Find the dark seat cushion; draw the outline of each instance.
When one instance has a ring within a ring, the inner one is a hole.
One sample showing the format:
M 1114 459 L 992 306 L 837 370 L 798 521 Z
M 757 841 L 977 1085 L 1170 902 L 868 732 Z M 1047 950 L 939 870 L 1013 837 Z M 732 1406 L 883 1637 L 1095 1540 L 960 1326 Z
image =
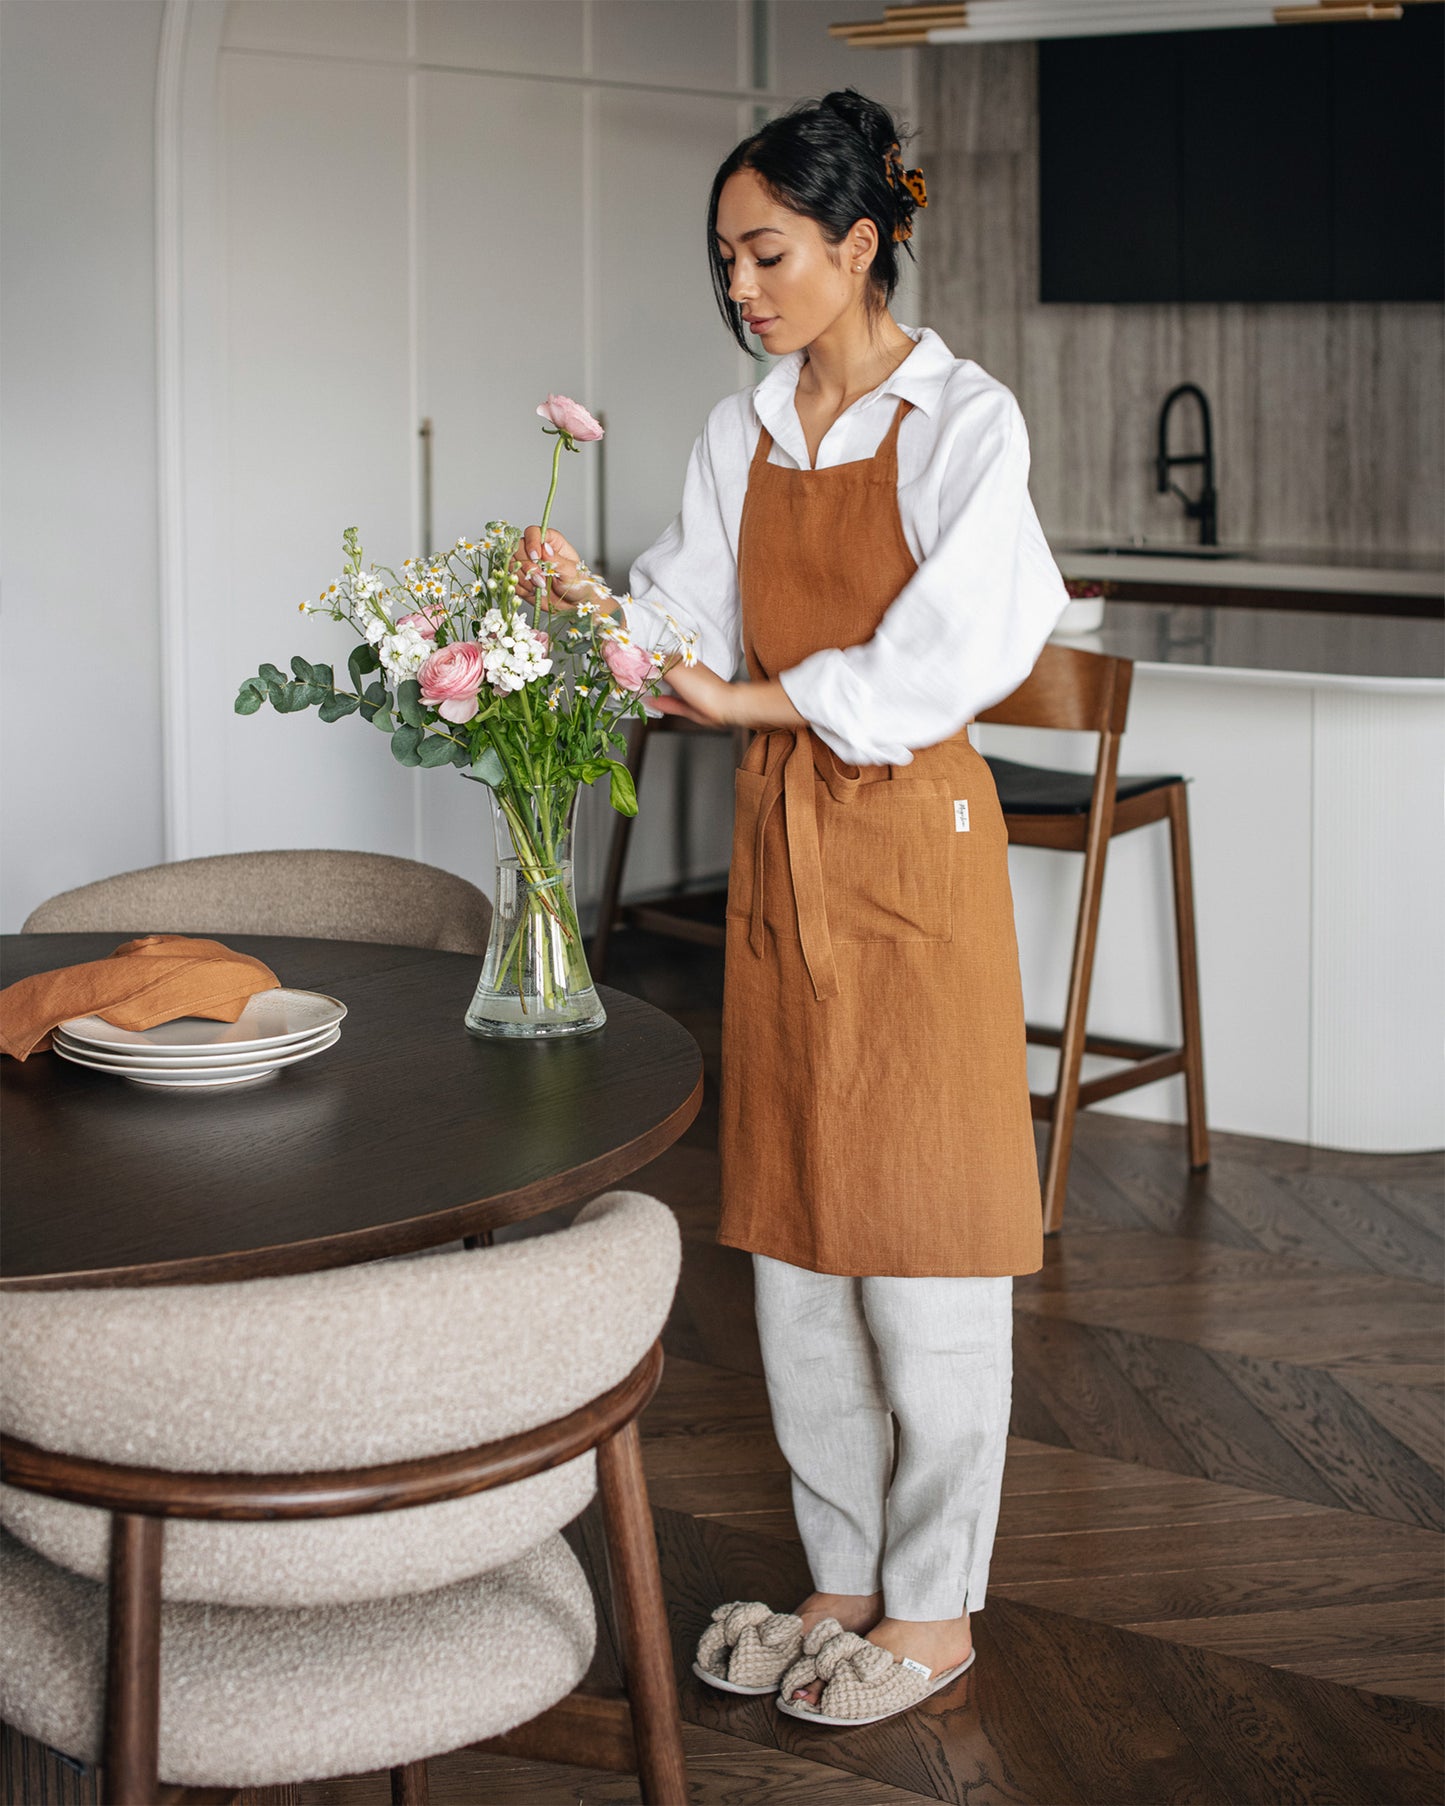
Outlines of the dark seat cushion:
M 1057 770 L 985 755 L 986 761 L 994 777 L 1000 804 L 1005 814 L 1086 814 L 1090 806 L 1094 779 L 1092 773 Z M 1183 781 L 1179 775 L 1123 775 L 1117 777 L 1116 800 L 1121 801 Z

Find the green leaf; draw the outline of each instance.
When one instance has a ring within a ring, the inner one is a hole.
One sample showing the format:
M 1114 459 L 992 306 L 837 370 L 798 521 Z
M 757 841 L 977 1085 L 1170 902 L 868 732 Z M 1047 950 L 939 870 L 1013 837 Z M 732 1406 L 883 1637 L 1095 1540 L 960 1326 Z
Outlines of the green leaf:
M 433 768 L 450 763 L 454 747 L 450 738 L 439 735 L 427 735 L 421 742 L 418 748 L 420 763 L 424 768 Z
M 291 667 L 296 679 L 308 685 L 314 681 L 314 669 L 310 663 L 298 654 L 291 659 Z
M 612 762 L 607 760 L 589 759 L 583 762 L 581 769 L 581 780 L 584 784 L 591 785 L 610 772 Z
M 354 648 L 349 657 L 348 667 L 353 687 L 359 693 L 363 686 L 363 676 L 380 668 L 380 660 L 374 649 L 368 644 L 364 642 Z
M 464 743 L 458 743 L 452 748 L 451 762 L 457 766 L 469 767 L 471 763 L 471 751 Z
M 259 677 L 265 684 L 269 690 L 279 685 L 283 685 L 288 681 L 284 673 L 279 670 L 274 664 L 268 662 L 259 666 L 258 671 Z
M 364 694 L 365 700 L 376 708 L 383 708 L 389 705 L 389 692 L 384 682 L 379 681 L 367 686 Z
M 404 723 L 419 728 L 426 726 L 419 683 L 414 679 L 408 679 L 398 686 L 396 696 L 396 712 Z
M 234 710 L 239 715 L 251 715 L 259 710 L 264 700 L 264 692 L 260 692 L 244 684 L 240 690 L 235 701 Z
M 368 714 L 368 705 L 362 704 L 363 717 L 369 720 L 373 726 L 388 734 L 394 733 L 395 724 L 389 711 L 385 709 L 377 710 Z
M 619 761 L 608 761 L 611 773 L 610 790 L 610 805 L 620 814 L 630 817 L 637 815 L 638 807 L 633 777 L 627 766 Z
M 356 711 L 358 703 L 354 696 L 333 693 L 321 704 L 318 712 L 323 721 L 334 722 Z
M 332 667 L 327 664 L 317 664 L 312 667 L 313 681 L 329 690 L 334 689 L 334 675 Z
M 414 767 L 422 764 L 418 748 L 423 737 L 423 731 L 410 724 L 404 724 L 395 729 L 391 737 L 391 747 L 392 753 L 399 763 L 407 767 Z
M 311 686 L 301 681 L 284 685 L 285 712 L 302 712 L 311 704 Z
M 507 780 L 506 768 L 495 748 L 489 744 L 485 747 L 477 758 L 463 774 L 467 777 L 483 783 L 496 790 L 500 788 Z

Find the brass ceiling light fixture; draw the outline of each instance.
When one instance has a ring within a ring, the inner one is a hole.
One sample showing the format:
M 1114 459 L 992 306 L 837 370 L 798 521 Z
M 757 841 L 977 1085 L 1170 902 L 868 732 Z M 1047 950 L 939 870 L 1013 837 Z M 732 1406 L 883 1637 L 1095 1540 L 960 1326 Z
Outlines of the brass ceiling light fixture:
M 1442 0 L 1297 0 L 1291 4 L 1272 4 L 1270 0 L 959 0 L 955 3 L 885 5 L 881 20 L 839 22 L 828 27 L 830 35 L 858 48 L 896 48 L 909 46 L 1136 33 L 1278 24 L 1388 22 L 1402 19 L 1406 5 L 1440 4 Z

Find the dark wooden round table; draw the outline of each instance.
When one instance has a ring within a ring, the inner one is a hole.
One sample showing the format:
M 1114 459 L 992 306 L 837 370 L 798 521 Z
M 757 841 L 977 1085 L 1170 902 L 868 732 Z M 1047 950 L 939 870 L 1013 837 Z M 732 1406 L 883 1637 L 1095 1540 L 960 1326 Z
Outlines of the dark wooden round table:
M 278 1275 L 375 1259 L 439 1245 L 593 1197 L 644 1165 L 684 1133 L 702 1102 L 702 1059 L 694 1038 L 663 1012 L 622 992 L 601 988 L 609 1020 L 602 1030 L 570 1040 L 525 1044 L 476 1040 L 462 1025 L 481 962 L 474 956 L 359 943 L 227 935 L 226 943 L 264 959 L 284 985 L 334 994 L 349 1008 L 338 1044 L 255 1088 L 226 1093 L 153 1093 L 45 1054 L 0 1062 L 0 1284 L 31 1287 L 185 1282 Z M 110 933 L 3 937 L 3 982 L 106 955 L 130 936 Z

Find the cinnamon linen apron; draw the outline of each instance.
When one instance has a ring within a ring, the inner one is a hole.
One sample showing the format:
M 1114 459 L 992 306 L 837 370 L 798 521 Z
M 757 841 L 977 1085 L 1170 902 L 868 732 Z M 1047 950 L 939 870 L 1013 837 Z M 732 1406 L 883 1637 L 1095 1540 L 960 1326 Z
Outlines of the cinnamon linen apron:
M 988 766 L 963 731 L 900 766 L 847 767 L 809 727 L 757 732 L 738 771 L 727 921 L 720 1130 L 723 1243 L 827 1274 L 864 1276 L 1003 1276 L 1038 1271 L 1043 1261 L 1041 1207 L 1028 1089 L 1024 1013 L 1002 813 Z M 769 463 L 772 436 L 763 428 L 749 473 L 738 546 L 743 642 L 750 678 L 766 682 L 819 649 L 865 643 L 916 568 L 898 510 L 897 435 L 910 404 L 904 400 L 874 457 L 814 471 Z

